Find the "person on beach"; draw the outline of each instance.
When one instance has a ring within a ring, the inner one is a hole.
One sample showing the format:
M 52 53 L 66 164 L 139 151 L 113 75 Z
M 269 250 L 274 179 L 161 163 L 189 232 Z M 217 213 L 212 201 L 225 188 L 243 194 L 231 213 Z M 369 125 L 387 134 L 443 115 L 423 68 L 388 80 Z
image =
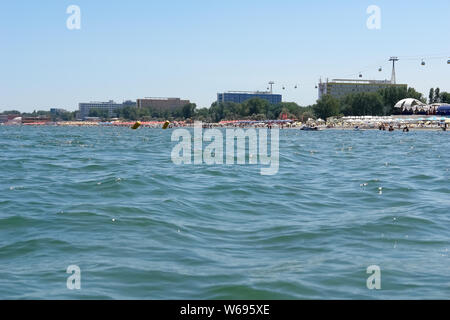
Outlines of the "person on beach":
M 403 128 L 403 132 L 409 132 L 409 130 L 408 126 L 406 126 Z
M 391 132 L 395 130 L 393 126 L 391 124 L 389 127 L 389 132 Z

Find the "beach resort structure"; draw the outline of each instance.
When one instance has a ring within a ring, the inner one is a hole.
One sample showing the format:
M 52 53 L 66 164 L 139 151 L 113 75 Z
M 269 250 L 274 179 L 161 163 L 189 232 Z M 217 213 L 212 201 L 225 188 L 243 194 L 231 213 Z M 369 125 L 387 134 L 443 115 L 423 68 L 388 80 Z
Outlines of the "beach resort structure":
M 409 99 L 405 99 L 398 101 L 394 107 L 395 109 L 399 109 L 402 111 L 409 111 L 413 112 L 420 111 L 427 111 L 432 107 L 416 99 L 408 98 Z
M 320 100 L 324 95 L 330 95 L 335 98 L 339 99 L 346 96 L 346 95 L 365 92 L 376 92 L 382 89 L 393 86 L 398 87 L 403 87 L 407 88 L 407 84 L 395 84 L 394 82 L 387 80 L 365 80 L 343 79 L 334 79 L 329 82 L 327 78 L 326 83 L 321 80 L 318 86 L 318 95 Z
M 450 115 L 450 105 L 445 103 L 437 103 L 427 104 L 415 99 L 410 98 L 404 99 L 399 101 L 393 108 L 399 110 L 403 114 L 419 114 L 426 115 L 443 115 L 445 116 Z
M 229 102 L 238 103 L 242 103 L 250 99 L 257 98 L 265 100 L 272 104 L 278 104 L 282 102 L 282 95 L 264 91 L 262 92 L 258 91 L 254 92 L 242 91 L 228 91 L 230 92 L 220 93 L 217 94 L 217 102 L 220 103 Z
M 89 117 L 90 111 L 93 110 L 99 110 L 104 111 L 105 109 L 108 113 L 108 116 L 111 117 L 115 116 L 115 110 L 118 108 L 122 108 L 124 104 L 121 104 L 117 103 L 112 100 L 111 100 L 107 102 L 95 102 L 83 103 L 79 103 L 79 109 L 78 118 L 83 120 Z
M 142 99 L 137 99 L 137 107 L 140 108 L 150 108 L 161 111 L 172 111 L 185 106 L 185 105 L 190 104 L 190 100 L 183 100 L 179 98 L 144 98 Z

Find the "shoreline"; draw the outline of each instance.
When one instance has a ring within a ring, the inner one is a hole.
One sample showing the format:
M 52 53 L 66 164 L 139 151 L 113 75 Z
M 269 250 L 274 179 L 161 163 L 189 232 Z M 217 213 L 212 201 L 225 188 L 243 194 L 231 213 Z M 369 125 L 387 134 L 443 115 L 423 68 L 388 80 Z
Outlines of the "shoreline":
M 118 128 L 130 128 L 133 126 L 129 123 L 121 124 L 84 123 L 76 124 L 0 124 L 0 127 L 85 127 Z M 315 126 L 319 129 L 316 131 L 353 131 L 357 132 L 364 131 L 385 131 L 390 132 L 387 130 L 381 130 L 377 127 L 369 127 L 361 126 L 357 129 L 353 126 L 337 125 L 329 127 L 322 125 L 320 126 Z M 210 124 L 204 123 L 203 129 L 248 129 L 252 128 L 259 129 L 272 129 L 266 125 L 264 126 L 252 125 L 241 125 L 237 126 L 220 124 L 216 123 Z M 437 125 L 424 127 L 413 125 L 408 125 L 409 131 L 440 131 L 445 132 L 441 126 Z M 273 126 L 272 128 L 277 128 L 281 130 L 295 130 L 304 131 L 301 126 Z M 163 123 L 159 124 L 142 124 L 140 128 L 155 129 L 162 129 Z M 169 129 L 184 128 L 194 128 L 193 124 L 179 124 L 170 126 Z M 394 131 L 403 131 L 404 125 L 400 127 L 394 127 Z

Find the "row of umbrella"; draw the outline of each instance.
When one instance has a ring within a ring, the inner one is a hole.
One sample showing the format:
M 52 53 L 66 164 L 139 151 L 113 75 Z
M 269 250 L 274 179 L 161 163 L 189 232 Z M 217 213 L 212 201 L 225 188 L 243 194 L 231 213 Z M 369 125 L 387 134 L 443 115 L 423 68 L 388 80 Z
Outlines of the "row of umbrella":
M 363 118 L 358 118 L 354 119 L 349 117 L 347 119 L 343 118 L 344 121 L 351 122 L 418 122 L 422 121 L 441 122 L 450 122 L 450 118 L 446 117 L 441 117 L 431 116 L 433 117 L 413 118 L 395 118 L 389 117 L 369 118 L 371 119 Z

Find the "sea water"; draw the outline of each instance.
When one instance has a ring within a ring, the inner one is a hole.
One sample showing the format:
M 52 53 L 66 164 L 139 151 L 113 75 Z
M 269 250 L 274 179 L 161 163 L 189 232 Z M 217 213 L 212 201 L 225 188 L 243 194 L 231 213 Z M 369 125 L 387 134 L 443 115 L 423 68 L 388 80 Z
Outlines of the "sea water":
M 99 127 L 5 127 L 0 127 L 0 299 L 383 299 L 448 299 L 450 295 L 450 152 L 449 133 L 440 131 L 383 132 L 376 130 L 363 132 L 330 130 L 315 132 L 279 130 L 279 169 L 276 175 L 263 177 L 257 167 L 249 165 L 175 165 L 170 158 L 174 144 L 171 139 L 172 130 Z M 80 290 L 70 290 L 68 266 L 79 266 Z M 379 266 L 380 289 L 369 289 L 370 266 Z

